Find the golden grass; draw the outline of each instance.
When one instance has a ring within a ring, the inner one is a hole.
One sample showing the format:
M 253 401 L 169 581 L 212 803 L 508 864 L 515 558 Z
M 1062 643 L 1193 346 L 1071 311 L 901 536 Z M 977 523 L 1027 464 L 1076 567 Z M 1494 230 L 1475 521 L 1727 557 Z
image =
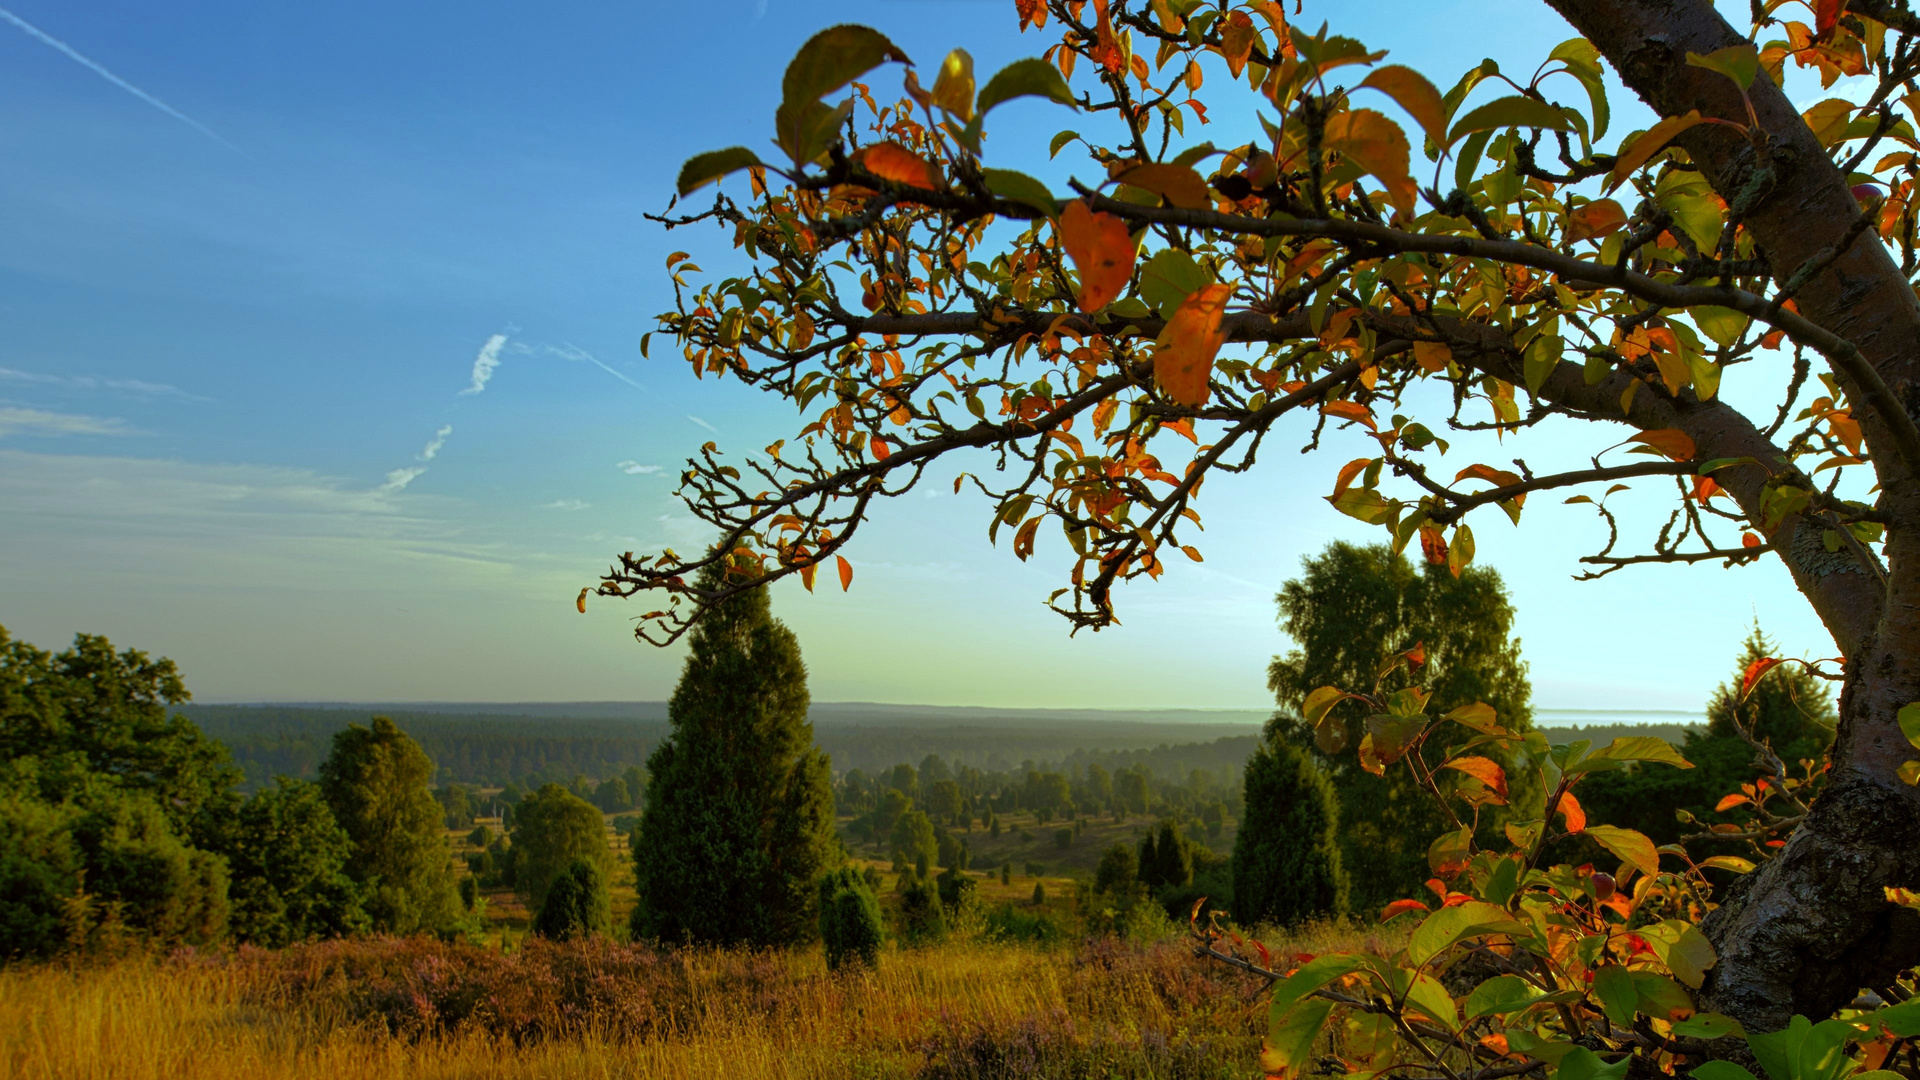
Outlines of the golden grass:
M 918 953 L 888 955 L 879 972 L 850 978 L 827 977 L 816 951 L 783 957 L 790 976 L 778 1022 L 727 997 L 717 985 L 726 954 L 697 959 L 690 979 L 698 1023 L 679 1023 L 668 1038 L 627 1042 L 591 1032 L 519 1046 L 481 1031 L 409 1040 L 322 1009 L 260 1005 L 259 972 L 237 966 L 130 962 L 84 969 L 24 968 L 0 973 L 0 1077 L 22 1080 L 107 1077 L 135 1080 L 204 1076 L 337 1080 L 460 1077 L 884 1077 L 912 1075 L 924 1058 L 917 1048 L 934 1030 L 964 1024 L 999 1026 L 1068 1007 L 1072 955 L 1025 948 L 954 946 Z M 1174 1020 L 1151 986 L 1109 986 L 1110 1007 L 1150 1025 Z

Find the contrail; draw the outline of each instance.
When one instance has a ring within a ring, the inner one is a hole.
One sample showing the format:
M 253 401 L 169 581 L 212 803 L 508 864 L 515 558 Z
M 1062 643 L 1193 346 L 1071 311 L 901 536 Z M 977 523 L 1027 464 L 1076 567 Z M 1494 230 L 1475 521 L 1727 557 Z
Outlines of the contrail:
M 99 75 L 106 80 L 243 156 L 248 156 L 244 151 L 203 124 L 121 78 L 104 67 L 6 9 L 0 6 L 0 19 L 10 23 Z

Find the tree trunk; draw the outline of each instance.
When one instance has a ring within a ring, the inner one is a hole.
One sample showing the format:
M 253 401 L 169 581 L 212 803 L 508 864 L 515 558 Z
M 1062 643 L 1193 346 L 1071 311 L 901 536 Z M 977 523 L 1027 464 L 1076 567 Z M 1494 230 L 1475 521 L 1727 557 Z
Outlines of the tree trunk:
M 1778 1029 L 1796 1012 L 1819 1019 L 1844 1004 L 1863 986 L 1880 986 L 1920 960 L 1920 916 L 1886 901 L 1886 886 L 1920 887 L 1920 791 L 1898 779 L 1897 770 L 1916 753 L 1897 727 L 1897 709 L 1920 698 L 1920 495 L 1914 476 L 1894 453 L 1886 422 L 1841 378 L 1875 455 L 1881 509 L 1890 515 L 1886 570 L 1873 560 L 1827 555 L 1816 523 L 1789 523 L 1768 539 L 1847 657 L 1829 785 L 1779 856 L 1739 883 L 1704 925 L 1720 956 L 1703 990 L 1702 1007 L 1730 1014 L 1757 1031 Z M 1748 92 L 1769 142 L 1761 153 L 1727 127 L 1699 125 L 1677 139 L 1731 206 L 1745 211 L 1744 221 L 1780 281 L 1839 243 L 1860 211 L 1845 179 L 1779 89 L 1762 76 Z M 1612 62 L 1625 84 L 1664 117 L 1692 110 L 1746 124 L 1746 109 L 1734 84 L 1722 75 L 1686 65 L 1686 56 L 1747 42 L 1703 0 L 1547 0 Z M 1853 342 L 1912 413 L 1920 387 L 1920 303 L 1884 247 L 1868 232 L 1796 295 L 1806 317 Z

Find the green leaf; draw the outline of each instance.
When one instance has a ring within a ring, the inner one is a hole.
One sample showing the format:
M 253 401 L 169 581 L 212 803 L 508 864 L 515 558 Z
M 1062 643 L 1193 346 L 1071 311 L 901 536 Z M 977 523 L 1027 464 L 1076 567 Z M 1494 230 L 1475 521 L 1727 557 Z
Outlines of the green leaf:
M 1542 334 L 1535 337 L 1527 346 L 1523 355 L 1523 372 L 1526 385 L 1530 392 L 1537 393 L 1560 360 L 1563 349 L 1562 339 L 1557 335 Z
M 1710 942 L 1696 927 L 1688 926 L 1668 949 L 1665 961 L 1675 977 L 1690 988 L 1699 989 L 1703 984 L 1705 972 L 1717 961 L 1717 955 Z
M 1502 907 L 1518 889 L 1521 864 L 1517 858 L 1501 858 L 1497 861 L 1482 890 L 1483 897 L 1489 902 Z
M 1562 109 L 1516 94 L 1489 102 L 1473 110 L 1454 124 L 1448 136 L 1449 143 L 1456 142 L 1463 134 L 1513 127 L 1543 128 L 1562 131 L 1574 131 L 1575 127 Z
M 1772 1080 L 1835 1080 L 1853 1064 L 1842 1052 L 1845 1044 L 1860 1033 L 1849 1022 L 1829 1019 L 1816 1025 L 1803 1016 L 1795 1015 L 1784 1030 L 1762 1034 L 1749 1033 L 1748 1044 Z
M 1155 254 L 1141 270 L 1139 294 L 1162 318 L 1170 318 L 1188 296 L 1211 282 L 1212 278 L 1189 254 L 1176 248 L 1166 248 Z
M 1692 999 L 1674 980 L 1650 971 L 1633 971 L 1631 977 L 1637 999 L 1638 1011 L 1661 1020 L 1670 1020 L 1676 1015 L 1686 1015 L 1694 1009 Z
M 1546 995 L 1541 994 L 1531 983 L 1516 975 L 1500 975 L 1478 984 L 1468 996 L 1465 1003 L 1465 1018 L 1470 1021 L 1485 1016 L 1503 1016 L 1519 1011 L 1544 999 Z
M 982 177 L 987 189 L 999 198 L 1031 206 L 1051 218 L 1059 214 L 1058 204 L 1044 183 L 1016 170 L 982 169 Z
M 1485 147 L 1492 135 L 1492 131 L 1479 131 L 1470 136 L 1460 149 L 1456 164 L 1455 181 L 1456 187 L 1466 191 L 1472 182 Z
M 1739 338 L 1751 321 L 1747 315 L 1726 307 L 1705 305 L 1688 308 L 1688 313 L 1700 330 L 1721 347 L 1731 347 Z
M 1583 38 L 1574 38 L 1560 44 L 1549 54 L 1549 59 L 1563 61 L 1569 73 L 1579 79 L 1588 93 L 1593 114 L 1592 139 L 1597 140 L 1604 135 L 1609 125 L 1610 111 L 1599 62 L 1600 54 L 1597 48 Z
M 804 44 L 786 70 L 783 79 L 783 104 L 793 106 L 812 103 L 840 89 L 869 70 L 888 60 L 911 64 L 911 60 L 886 37 L 873 29 L 855 24 L 843 24 L 818 32 Z
M 1714 71 L 1724 75 L 1733 81 L 1744 91 L 1752 85 L 1759 71 L 1758 52 L 1752 44 L 1741 44 L 1720 49 L 1705 55 L 1692 52 L 1687 52 L 1686 61 L 1687 65 Z
M 1735 1063 L 1723 1060 L 1711 1060 L 1694 1067 L 1690 1075 L 1696 1080 L 1757 1080 L 1750 1071 Z M 1679 1033 L 1678 1025 L 1674 1030 Z
M 1609 852 L 1648 876 L 1653 876 L 1659 873 L 1657 849 L 1652 840 L 1637 831 L 1607 825 L 1589 825 L 1584 834 L 1598 843 Z
M 1039 58 L 1027 58 L 1010 63 L 992 77 L 978 95 L 975 106 L 977 113 L 983 114 L 1005 101 L 1022 96 L 1038 96 L 1077 108 L 1070 88 L 1053 64 Z
M 1318 726 L 1329 714 L 1334 705 L 1348 696 L 1345 692 L 1333 686 L 1323 686 L 1310 693 L 1306 698 L 1302 707 L 1303 718 L 1309 725 Z
M 1451 1029 L 1459 1026 L 1457 1007 L 1451 995 L 1439 981 L 1426 973 L 1417 973 L 1406 989 L 1405 996 L 1407 1003 L 1436 1022 Z
M 1915 748 L 1920 748 L 1920 702 L 1914 702 L 1899 708 L 1897 715 L 1897 722 L 1903 734 Z
M 1569 775 L 1591 771 L 1603 771 L 1629 761 L 1645 761 L 1663 763 L 1686 769 L 1694 768 L 1666 740 L 1657 736 L 1623 736 L 1616 738 L 1607 746 L 1594 751 L 1578 762 L 1567 766 L 1565 770 Z M 1607 765 L 1594 765 L 1595 761 L 1614 763 Z
M 1608 1064 L 1592 1051 L 1584 1047 L 1574 1046 L 1562 1059 L 1558 1068 L 1553 1075 L 1552 1080 L 1623 1080 L 1632 1059 L 1630 1055 L 1613 1064 Z
M 1378 522 L 1390 509 L 1383 496 L 1377 490 L 1354 487 L 1350 487 L 1337 498 L 1327 498 L 1340 512 L 1370 524 Z
M 1318 991 L 1334 981 L 1363 967 L 1363 958 L 1353 954 L 1329 954 L 1315 958 L 1275 985 L 1270 1001 L 1270 1020 L 1276 1024 L 1295 1003 Z
M 1632 975 L 1625 967 L 1618 964 L 1606 964 L 1594 972 L 1591 989 L 1608 1019 L 1615 1025 L 1622 1028 L 1630 1027 L 1638 1005 L 1638 995 Z
M 1063 130 L 1055 135 L 1049 145 L 1049 158 L 1051 159 L 1057 155 L 1061 149 L 1069 143 L 1080 138 L 1077 132 L 1069 130 Z
M 776 143 L 788 153 L 798 167 L 818 159 L 835 140 L 841 123 L 851 112 L 852 102 L 851 97 L 836 108 L 817 101 L 784 104 L 775 112 Z
M 677 191 L 680 196 L 685 196 L 705 185 L 737 171 L 763 164 L 753 152 L 743 147 L 733 147 L 697 155 L 685 161 L 678 178 Z
M 1526 933 L 1527 927 L 1514 919 L 1505 909 L 1479 901 L 1467 901 L 1432 913 L 1412 933 L 1407 948 L 1409 962 L 1420 967 L 1465 938 L 1495 933 Z
M 1260 1058 L 1262 1069 L 1291 1075 L 1304 1070 L 1303 1066 L 1311 1060 L 1314 1046 L 1334 1005 L 1331 1001 L 1313 999 L 1299 1002 L 1282 1013 L 1275 1010 Z
M 1743 1039 L 1747 1036 L 1745 1030 L 1737 1020 L 1719 1013 L 1697 1013 L 1687 1019 L 1674 1022 L 1672 1030 L 1674 1035 L 1712 1040 L 1736 1034 Z
M 1906 1002 L 1870 1013 L 1856 1019 L 1882 1027 L 1899 1037 L 1912 1037 L 1920 1034 L 1920 996 Z

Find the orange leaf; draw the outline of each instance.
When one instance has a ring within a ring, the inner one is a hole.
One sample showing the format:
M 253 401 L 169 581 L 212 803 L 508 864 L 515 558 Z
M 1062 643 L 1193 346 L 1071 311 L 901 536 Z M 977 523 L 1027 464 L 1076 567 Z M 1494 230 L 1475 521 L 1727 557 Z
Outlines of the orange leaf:
M 1760 547 L 1763 543 L 1759 536 L 1751 532 L 1744 532 L 1742 536 L 1742 546 L 1749 549 Z
M 1016 534 L 1013 546 L 1014 553 L 1023 562 L 1033 553 L 1037 529 L 1043 518 L 1037 515 L 1024 523 Z
M 1336 479 L 1336 486 L 1332 497 L 1337 500 L 1347 489 L 1360 472 L 1373 463 L 1371 458 L 1359 458 L 1352 461 L 1343 466 Z
M 1448 545 L 1440 529 L 1430 523 L 1421 525 L 1419 533 L 1424 560 L 1431 565 L 1445 565 L 1448 553 Z
M 1412 668 L 1418 668 L 1426 662 L 1426 653 L 1423 640 L 1403 653 L 1408 659 Z
M 1495 469 L 1483 464 L 1474 464 L 1460 471 L 1456 478 L 1456 483 L 1469 478 L 1481 479 L 1491 483 L 1498 487 L 1506 487 L 1521 483 L 1521 477 L 1513 472 Z
M 1114 34 L 1110 18 L 1108 0 L 1094 0 L 1096 12 L 1096 45 L 1090 56 L 1108 72 L 1114 74 L 1123 73 L 1125 62 Z
M 1074 200 L 1066 205 L 1059 219 L 1058 230 L 1061 242 L 1081 275 L 1079 306 L 1083 311 L 1094 312 L 1106 306 L 1123 291 L 1131 277 L 1137 250 L 1125 222 L 1116 216 L 1090 210 L 1083 200 Z
M 1257 34 L 1251 18 L 1243 11 L 1234 11 L 1227 18 L 1221 32 L 1221 50 L 1233 77 L 1238 78 L 1248 62 Z
M 1450 349 L 1446 344 L 1438 342 L 1416 341 L 1413 345 L 1413 355 L 1418 365 L 1426 372 L 1435 373 L 1445 370 L 1452 359 Z
M 1374 70 L 1359 84 L 1359 88 L 1372 88 L 1387 94 L 1419 123 L 1424 133 L 1437 145 L 1446 146 L 1447 124 L 1444 100 L 1433 84 L 1413 69 L 1397 65 L 1389 65 Z
M 1215 357 L 1224 340 L 1219 328 L 1225 305 L 1232 292 L 1231 284 L 1215 283 L 1201 288 L 1188 296 L 1169 320 L 1161 336 L 1154 360 L 1156 381 L 1174 401 L 1192 408 L 1202 407 L 1209 398 L 1209 381 Z
M 1468 756 L 1453 759 L 1445 763 L 1445 767 L 1466 773 L 1504 797 L 1508 794 L 1508 785 L 1506 776 L 1501 766 L 1488 758 L 1476 756 Z
M 1716 812 L 1723 812 L 1736 806 L 1749 803 L 1753 800 L 1744 794 L 1736 792 L 1725 796 L 1717 802 L 1714 808 Z
M 817 564 L 810 562 L 800 567 L 800 574 L 804 586 L 811 594 L 813 590 L 815 577 L 817 572 Z
M 1695 457 L 1696 449 L 1693 439 L 1685 433 L 1677 429 L 1659 429 L 1637 433 L 1627 441 L 1645 445 L 1676 461 L 1686 461 Z
M 1749 695 L 1756 684 L 1765 674 L 1783 661 L 1770 657 L 1763 657 L 1750 664 L 1743 674 L 1741 692 L 1742 699 Z
M 1814 0 L 1813 6 L 1816 20 L 1815 28 L 1817 37 L 1824 39 L 1830 36 L 1845 8 L 1845 0 Z
M 592 587 L 587 587 L 581 589 L 576 602 L 577 611 L 583 615 L 586 610 L 586 598 Z
M 1606 236 L 1622 227 L 1628 221 L 1628 216 L 1617 201 L 1610 199 L 1602 199 L 1584 204 L 1570 213 L 1566 233 L 1566 241 L 1573 242 L 1584 239 L 1596 239 Z
M 1416 899 L 1403 899 L 1392 902 L 1384 907 L 1379 920 L 1383 923 L 1390 920 L 1400 914 L 1410 911 L 1429 911 L 1428 905 Z
M 1403 215 L 1412 216 L 1417 186 L 1409 174 L 1409 143 L 1401 129 L 1381 113 L 1366 109 L 1352 109 L 1329 118 L 1325 126 L 1324 147 L 1338 151 L 1385 184 L 1389 200 Z
M 1130 167 L 1113 178 L 1119 182 L 1143 189 L 1162 196 L 1173 206 L 1188 209 L 1211 209 L 1213 204 L 1211 195 L 1205 182 L 1195 170 L 1188 166 L 1149 162 Z
M 1667 145 L 1679 133 L 1706 121 L 1696 109 L 1682 116 L 1666 118 L 1622 148 L 1604 190 L 1610 192 Z
M 1508 1037 L 1503 1033 L 1494 1033 L 1483 1036 L 1478 1040 L 1478 1044 L 1485 1047 L 1501 1056 L 1508 1056 L 1511 1052 Z
M 900 145 L 890 142 L 884 142 L 866 148 L 859 154 L 859 163 L 868 172 L 880 178 L 922 189 L 932 190 L 936 187 L 932 169 L 927 162 Z
M 844 591 L 848 591 L 853 577 L 853 569 L 850 563 L 842 556 L 836 555 L 839 577 Z
M 1367 407 L 1355 402 L 1343 400 L 1338 400 L 1323 404 L 1321 412 L 1326 415 L 1332 415 L 1362 423 L 1371 429 L 1377 430 L 1377 426 Z
M 1583 808 L 1570 789 L 1562 794 L 1557 811 L 1563 816 L 1568 834 L 1582 833 L 1586 829 L 1587 818 Z

